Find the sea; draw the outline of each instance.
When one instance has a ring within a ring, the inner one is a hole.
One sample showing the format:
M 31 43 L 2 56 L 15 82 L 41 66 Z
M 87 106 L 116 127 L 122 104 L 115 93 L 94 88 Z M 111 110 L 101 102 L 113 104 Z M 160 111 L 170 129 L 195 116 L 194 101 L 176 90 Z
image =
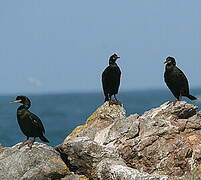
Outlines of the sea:
M 55 146 L 63 142 L 63 141 L 72 131 L 76 127 L 85 123 L 87 119 L 97 108 L 103 104 L 104 98 L 102 92 L 90 93 L 64 93 L 40 94 L 23 94 L 30 98 L 32 103 L 30 110 L 32 112 L 39 116 L 42 121 L 46 131 L 45 135 L 50 141 L 49 145 Z M 126 111 L 127 115 L 134 114 L 136 113 L 140 115 L 146 111 L 159 106 L 167 101 L 171 101 L 175 100 L 175 99 L 168 89 L 149 89 L 145 90 L 138 90 L 118 92 L 120 93 L 116 96 L 123 104 Z M 17 107 L 21 104 L 13 103 L 8 102 L 12 100 L 16 100 L 14 95 L 2 95 L 0 98 L 0 144 L 3 146 L 12 146 L 16 144 L 25 140 L 26 138 L 21 131 L 18 125 L 16 118 L 16 113 Z M 184 97 L 183 100 L 196 105 L 200 108 L 197 109 L 200 110 L 201 108 L 201 89 L 192 89 L 190 93 L 199 98 L 199 99 L 195 101 L 191 101 Z M 35 140 L 40 142 L 39 137 Z

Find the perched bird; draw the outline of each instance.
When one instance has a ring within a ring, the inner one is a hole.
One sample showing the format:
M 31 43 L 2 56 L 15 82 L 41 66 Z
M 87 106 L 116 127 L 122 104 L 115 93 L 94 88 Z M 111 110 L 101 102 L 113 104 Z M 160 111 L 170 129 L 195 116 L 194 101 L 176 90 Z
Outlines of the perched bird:
M 31 148 L 33 143 L 35 142 L 35 138 L 38 137 L 43 141 L 45 142 L 49 142 L 47 138 L 43 135 L 45 132 L 44 126 L 43 125 L 39 117 L 32 113 L 28 110 L 30 108 L 31 104 L 31 102 L 28 97 L 24 96 L 17 96 L 15 101 L 9 101 L 12 103 L 22 103 L 22 105 L 18 107 L 17 112 L 17 119 L 21 130 L 27 138 L 27 140 L 22 143 L 20 147 L 21 147 L 27 144 Z M 29 141 L 29 137 L 33 137 L 33 141 Z
M 111 98 L 113 94 L 115 99 L 118 103 L 117 97 L 116 99 L 116 94 L 118 94 L 118 91 L 120 84 L 121 71 L 117 64 L 116 65 L 116 60 L 120 57 L 115 54 L 113 54 L 109 59 L 109 65 L 104 71 L 102 74 L 102 84 L 105 97 L 105 101 L 107 101 L 111 102 Z
M 168 87 L 171 91 L 177 100 L 181 100 L 180 99 L 181 96 L 185 96 L 192 100 L 196 100 L 197 98 L 191 95 L 190 96 L 189 89 L 188 81 L 187 79 L 183 72 L 176 66 L 176 62 L 174 58 L 172 57 L 167 57 L 165 62 L 163 63 L 166 64 L 165 68 L 164 79 Z

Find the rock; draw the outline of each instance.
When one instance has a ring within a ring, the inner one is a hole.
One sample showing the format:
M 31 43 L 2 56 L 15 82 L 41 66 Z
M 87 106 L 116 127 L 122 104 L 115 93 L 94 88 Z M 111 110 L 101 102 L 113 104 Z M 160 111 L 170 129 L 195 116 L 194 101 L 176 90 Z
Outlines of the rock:
M 84 136 L 89 138 L 93 141 L 96 135 L 96 132 L 100 132 L 103 128 L 104 129 L 110 125 L 117 119 L 125 119 L 126 115 L 125 110 L 122 106 L 118 105 L 111 105 L 110 107 L 108 102 L 106 102 L 103 106 L 99 107 L 88 119 L 85 125 L 79 126 L 66 138 L 64 142 L 69 140 L 70 138 L 79 137 L 77 136 L 81 137 Z M 104 138 L 102 135 L 101 138 Z M 96 131 L 93 130 L 96 129 Z M 102 133 L 104 133 L 103 131 Z
M 115 179 L 124 180 L 185 180 L 196 180 L 201 179 L 201 112 L 196 112 L 197 106 L 181 101 L 175 103 L 169 102 L 163 104 L 159 107 L 150 110 L 141 115 L 134 114 L 127 117 L 123 106 L 117 105 L 113 105 L 109 106 L 108 102 L 105 103 L 94 112 L 88 119 L 86 124 L 78 127 L 65 139 L 63 143 L 54 148 L 41 143 L 34 143 L 33 148 L 25 147 L 18 149 L 19 144 L 12 147 L 4 147 L 0 146 L 0 179 L 11 180 L 49 180 L 89 180 L 117 180 Z
M 63 151 L 66 157 L 68 166 L 72 168 L 75 173 L 80 173 L 91 179 L 162 179 L 174 180 L 179 179 L 184 179 L 201 176 L 200 170 L 201 168 L 201 112 L 196 112 L 197 106 L 181 101 L 174 103 L 168 102 L 161 105 L 160 107 L 152 109 L 146 112 L 141 116 L 136 114 L 126 117 L 124 107 L 117 105 L 109 106 L 107 102 L 99 108 L 93 114 L 87 121 L 85 125 L 81 126 L 73 131 L 58 148 Z
M 89 180 L 86 176 L 82 175 L 71 174 L 73 175 L 69 175 L 63 178 L 60 179 L 62 180 Z
M 30 149 L 29 147 L 25 146 L 18 150 L 19 144 L 16 145 L 12 147 L 7 147 L 3 149 L 5 150 L 0 152 L 0 179 L 3 180 L 31 180 L 58 179 L 63 177 L 70 173 L 69 169 L 60 157 L 60 155 L 55 149 L 51 147 L 41 143 L 35 142 L 31 150 Z
M 195 139 L 199 139 L 201 131 L 196 130 L 200 128 L 200 120 L 196 114 L 197 107 L 182 101 L 175 104 L 171 103 L 166 103 L 159 107 L 144 113 L 139 119 L 140 125 L 140 129 L 139 136 L 133 139 L 121 140 L 122 142 L 118 149 L 121 156 L 126 162 L 128 166 L 134 168 L 142 170 L 149 173 L 155 173 L 169 175 L 179 177 L 183 176 L 186 172 L 190 172 L 195 161 L 195 157 L 192 156 L 201 150 L 198 146 L 200 142 L 197 142 L 193 147 L 191 142 L 195 142 Z M 180 117 L 185 118 L 189 119 L 180 119 Z
M 7 148 L 0 145 L 0 152 L 1 154 L 4 150 L 8 149 Z
M 113 140 L 121 138 L 125 135 L 130 138 L 138 136 L 139 132 L 139 123 L 138 119 L 139 115 L 135 114 L 134 115 L 130 115 L 128 118 L 120 119 L 116 119 L 116 120 L 111 126 L 108 132 L 107 137 L 104 143 L 105 145 L 109 143 L 115 141 Z M 97 132 L 97 135 L 95 139 L 96 142 L 98 142 L 99 137 Z M 100 137 L 102 133 L 100 131 Z M 129 131 L 129 135 L 128 133 Z
M 147 173 L 143 173 L 138 171 L 138 170 L 128 167 L 123 161 L 119 161 L 107 159 L 103 159 L 105 160 L 101 161 L 97 168 L 98 178 L 98 179 L 103 180 L 107 179 L 110 180 L 118 180 L 116 179 L 123 180 L 140 180 L 138 179 L 146 180 L 167 180 L 168 178 L 167 176 L 157 175 L 151 175 Z
M 102 160 L 106 158 L 111 159 L 118 159 L 119 155 L 115 152 L 115 150 L 110 148 L 106 148 L 105 146 L 100 145 L 86 137 L 76 137 L 61 145 L 56 149 L 61 152 L 67 156 L 67 160 L 66 162 L 70 168 L 71 167 L 77 173 L 79 174 L 83 174 L 90 178 L 94 179 L 98 178 L 95 170 L 98 165 Z

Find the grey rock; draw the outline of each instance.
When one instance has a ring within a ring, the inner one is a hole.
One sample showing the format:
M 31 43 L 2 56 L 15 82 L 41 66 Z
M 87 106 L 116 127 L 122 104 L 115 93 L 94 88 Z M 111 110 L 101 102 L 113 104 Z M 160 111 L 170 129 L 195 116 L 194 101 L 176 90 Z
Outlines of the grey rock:
M 119 141 L 121 142 L 117 148 L 122 157 L 130 167 L 138 169 L 148 173 L 152 173 L 169 175 L 171 177 L 178 178 L 193 170 L 193 167 L 197 166 L 196 159 L 200 157 L 199 154 L 201 150 L 198 146 L 201 131 L 200 130 L 200 120 L 196 112 L 197 106 L 181 101 L 175 104 L 169 102 L 164 104 L 159 107 L 146 112 L 138 118 L 140 123 L 139 129 L 139 136 L 135 138 L 126 141 L 121 139 Z
M 72 138 L 77 137 L 82 137 L 82 136 L 90 138 L 92 140 L 94 140 L 97 135 L 96 133 L 99 133 L 101 130 L 106 129 L 104 130 L 106 131 L 100 133 L 103 134 L 99 139 L 98 137 L 98 141 L 103 144 L 104 140 L 104 133 L 106 132 L 107 134 L 108 127 L 114 123 L 117 119 L 125 119 L 126 115 L 126 111 L 125 110 L 122 106 L 118 105 L 110 105 L 110 107 L 108 102 L 105 102 L 103 106 L 99 107 L 87 120 L 86 124 L 85 125 L 79 126 L 64 140 L 64 142 L 67 141 Z
M 123 107 L 116 105 L 110 106 L 106 103 L 99 108 L 93 114 L 88 120 L 86 124 L 74 130 L 70 136 L 66 138 L 61 148 L 64 150 L 69 162 L 69 166 L 76 167 L 76 172 L 86 175 L 90 179 L 162 179 L 174 180 L 181 179 L 186 179 L 186 177 L 200 177 L 201 161 L 201 112 L 196 112 L 197 106 L 181 101 L 175 103 L 171 102 L 167 102 L 158 107 L 145 112 L 141 117 L 136 114 L 126 117 Z
M 103 180 L 125 180 L 168 180 L 168 176 L 158 175 L 152 175 L 147 173 L 141 172 L 135 169 L 128 167 L 123 161 L 119 161 L 107 159 L 105 159 L 99 163 L 97 167 L 98 179 Z
M 5 180 L 33 180 L 56 179 L 61 178 L 65 176 L 70 173 L 69 169 L 60 157 L 59 153 L 56 151 L 51 147 L 41 143 L 35 142 L 31 150 L 29 147 L 25 146 L 18 150 L 19 144 L 15 145 L 16 146 L 4 148 L 4 149 L 5 150 L 0 152 L 0 179 Z
M 70 162 L 69 166 L 73 167 L 74 168 L 76 173 L 80 174 L 84 174 L 86 176 L 90 178 L 95 179 L 97 178 L 97 174 L 95 170 L 97 166 L 102 160 L 106 158 L 113 159 L 118 159 L 119 155 L 116 153 L 114 149 L 108 148 L 97 143 L 93 141 L 86 137 L 77 137 L 73 139 L 72 139 L 67 142 L 62 144 L 63 145 L 58 146 L 58 149 L 63 152 L 62 153 L 66 155 L 68 162 Z
M 90 116 L 85 124 L 78 127 L 66 138 L 62 144 L 58 145 L 55 149 L 46 145 L 35 142 L 31 151 L 28 146 L 18 149 L 19 144 L 12 147 L 4 147 L 0 146 L 0 179 L 11 180 L 40 180 L 45 179 L 80 180 L 94 180 L 98 179 L 103 180 L 176 180 L 199 179 L 201 175 L 201 112 L 196 112 L 197 106 L 182 101 L 174 103 L 168 102 L 163 104 L 159 107 L 150 110 L 146 112 L 141 116 L 134 114 L 127 117 L 123 106 L 117 105 L 109 105 L 107 101 Z
M 104 144 L 108 144 L 109 143 L 126 135 L 126 136 L 133 137 L 137 136 L 139 132 L 139 123 L 138 119 L 139 115 L 135 114 L 136 115 L 130 115 L 129 117 L 121 119 L 116 119 L 116 120 L 111 126 L 108 132 L 106 142 L 105 140 Z M 128 134 L 129 131 L 129 136 Z
M 60 179 L 62 180 L 87 180 L 89 179 L 85 176 L 83 175 L 71 174 L 73 175 L 69 175 L 63 178 Z

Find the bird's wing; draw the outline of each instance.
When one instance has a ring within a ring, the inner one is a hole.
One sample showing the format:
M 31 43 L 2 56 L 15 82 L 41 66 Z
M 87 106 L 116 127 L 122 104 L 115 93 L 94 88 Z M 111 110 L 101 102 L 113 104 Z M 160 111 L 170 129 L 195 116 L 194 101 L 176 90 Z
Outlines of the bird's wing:
M 173 70 L 171 73 L 167 71 L 165 71 L 164 76 L 165 81 L 168 87 L 173 94 L 176 98 L 179 98 L 180 94 L 180 86 L 179 82 L 180 80 L 177 72 L 173 72 Z
M 111 92 L 111 89 L 113 89 L 115 94 L 119 92 L 118 91 L 120 83 L 121 72 L 119 67 L 117 66 L 112 67 L 108 66 L 104 71 L 102 75 L 102 82 L 105 95 L 107 95 L 110 90 Z
M 188 95 L 189 91 L 188 93 L 189 89 L 188 81 L 184 73 L 178 68 L 177 67 L 178 73 L 178 75 L 177 75 L 179 79 L 179 83 L 181 88 L 183 92 L 183 93 L 187 93 Z
M 104 71 L 102 74 L 102 84 L 104 92 L 106 95 L 108 92 L 108 85 L 110 85 L 109 78 L 108 79 L 109 69 L 109 65 Z
M 114 77 L 114 84 L 116 91 L 117 94 L 118 92 L 118 91 L 120 84 L 121 71 L 119 67 L 117 67 L 116 70 L 116 75 Z
M 41 129 L 44 134 L 45 132 L 45 130 L 43 125 L 42 122 L 39 117 L 34 114 L 30 112 L 29 117 L 33 124 L 35 126 Z

